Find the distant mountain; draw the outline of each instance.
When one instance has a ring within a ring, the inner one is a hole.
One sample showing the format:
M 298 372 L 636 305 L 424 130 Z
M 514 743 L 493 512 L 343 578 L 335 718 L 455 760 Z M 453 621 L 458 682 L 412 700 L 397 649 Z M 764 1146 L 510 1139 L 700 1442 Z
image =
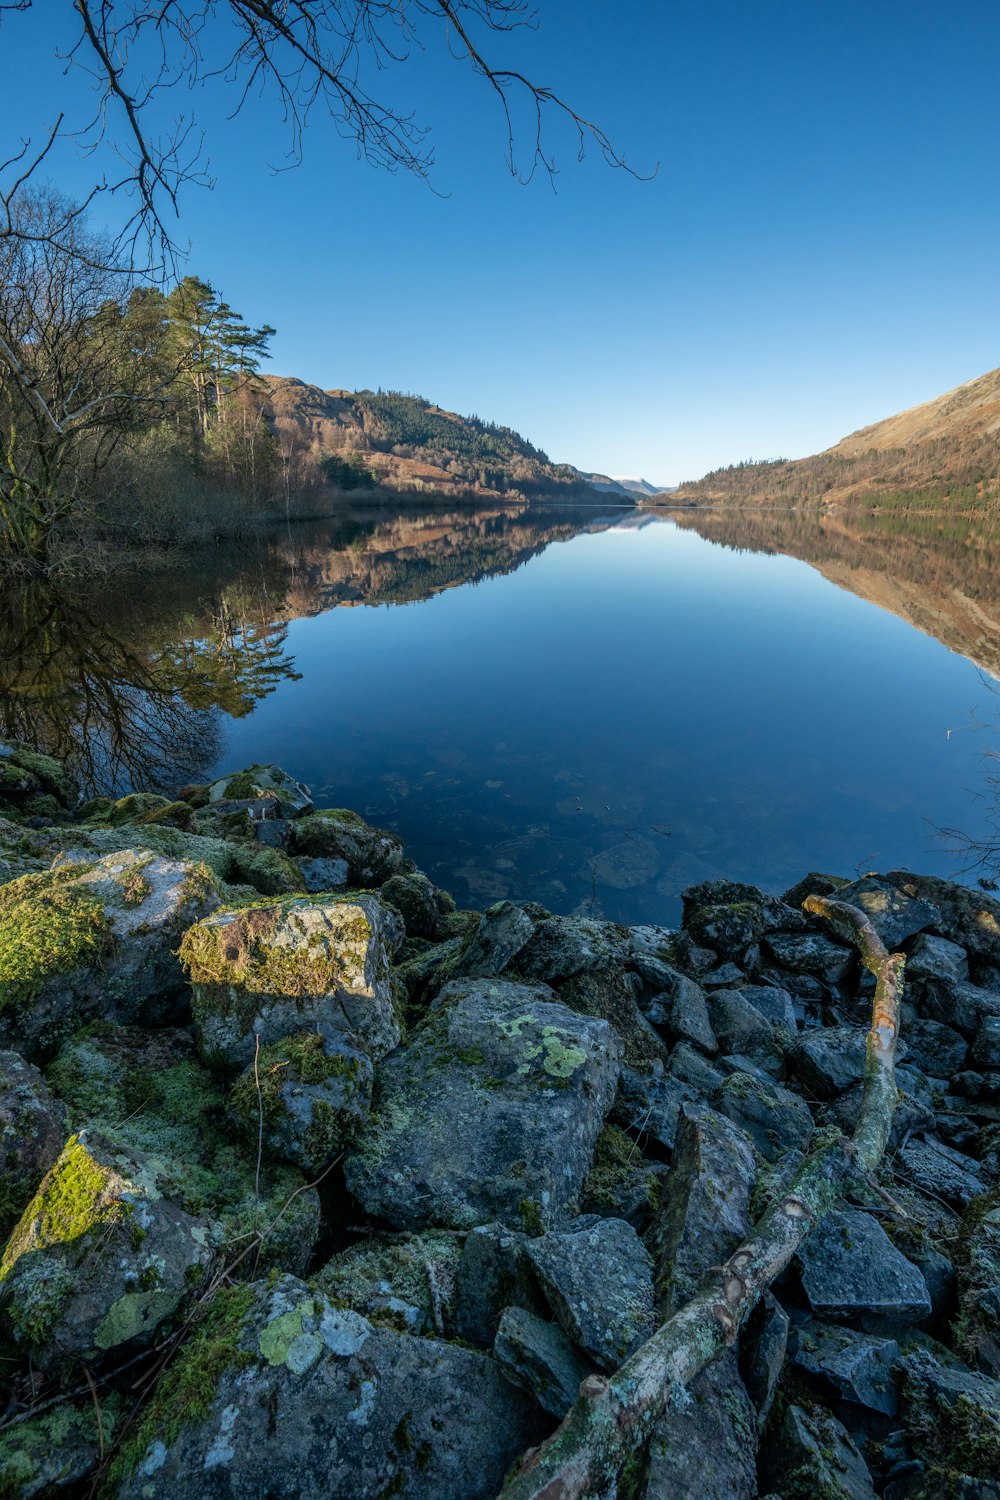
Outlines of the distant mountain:
M 592 488 L 602 493 L 620 495 L 624 498 L 634 499 L 638 497 L 648 497 L 659 492 L 657 487 L 644 480 L 610 476 L 605 474 L 576 471 L 580 473 L 580 478 Z
M 699 480 L 681 485 L 675 493 L 676 502 L 754 505 L 811 503 L 834 509 L 858 505 L 883 509 L 980 512 L 1000 505 L 1000 370 L 994 370 L 937 398 L 854 432 L 823 453 L 799 460 L 750 461 L 711 472 Z
M 324 459 L 346 460 L 332 481 L 334 487 L 358 488 L 352 480 L 359 470 L 367 480 L 373 474 L 377 487 L 385 491 L 484 497 L 563 498 L 592 492 L 587 477 L 571 466 L 552 463 L 546 454 L 509 427 L 444 410 L 423 398 L 398 392 L 327 390 L 291 377 L 267 376 L 263 380 L 264 408 L 293 487 L 322 483 Z

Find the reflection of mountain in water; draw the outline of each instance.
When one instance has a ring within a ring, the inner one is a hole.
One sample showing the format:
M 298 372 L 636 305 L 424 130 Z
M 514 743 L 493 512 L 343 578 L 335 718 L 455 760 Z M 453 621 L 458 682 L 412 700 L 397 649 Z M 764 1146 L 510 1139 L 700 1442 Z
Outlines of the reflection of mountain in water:
M 879 512 L 861 509 L 821 515 L 805 511 L 710 510 L 700 508 L 669 513 L 676 524 L 723 546 L 762 552 L 780 552 L 809 563 L 833 583 L 895 614 L 1000 679 L 1000 521 L 982 516 Z
M 67 762 L 85 791 L 170 790 L 197 778 L 218 758 L 221 716 L 243 717 L 282 680 L 294 676 L 294 661 L 283 651 L 287 622 L 341 605 L 406 603 L 465 583 L 512 571 L 551 544 L 588 530 L 602 530 L 621 521 L 622 510 L 548 506 L 533 511 L 503 505 L 475 512 L 388 515 L 382 510 L 351 512 L 325 524 L 290 528 L 260 539 L 251 549 L 220 548 L 180 570 L 63 589 L 38 580 L 6 583 L 0 599 L 0 737 L 22 740 Z

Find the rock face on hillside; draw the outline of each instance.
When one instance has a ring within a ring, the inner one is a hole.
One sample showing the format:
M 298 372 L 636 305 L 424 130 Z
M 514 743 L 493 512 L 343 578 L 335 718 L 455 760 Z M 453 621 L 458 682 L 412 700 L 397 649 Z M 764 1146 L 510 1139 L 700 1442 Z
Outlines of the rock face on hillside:
M 512 1465 L 570 1410 L 581 1382 L 613 1372 L 739 1243 L 816 1146 L 853 1127 L 859 1104 L 871 988 L 853 949 L 801 908 L 808 894 L 841 891 L 908 957 L 894 1139 L 878 1179 L 849 1181 L 725 1354 L 671 1402 L 628 1469 L 629 1493 L 641 1500 L 754 1500 L 754 1496 L 994 1500 L 1000 1441 L 1000 905 L 983 893 L 899 871 L 854 882 L 811 874 L 780 899 L 732 881 L 704 882 L 685 891 L 682 928 L 632 928 L 510 901 L 464 913 L 411 864 L 396 836 L 341 810 L 314 810 L 308 791 L 278 767 L 253 767 L 165 800 L 143 796 L 92 805 L 74 825 L 55 770 L 8 757 L 8 801 L 50 795 L 62 821 L 1 845 L 29 865 L 0 887 L 0 1234 L 0 1410 L 0 1495 L 100 1494 L 124 1499 L 405 1496 L 444 1500 L 497 1496 Z

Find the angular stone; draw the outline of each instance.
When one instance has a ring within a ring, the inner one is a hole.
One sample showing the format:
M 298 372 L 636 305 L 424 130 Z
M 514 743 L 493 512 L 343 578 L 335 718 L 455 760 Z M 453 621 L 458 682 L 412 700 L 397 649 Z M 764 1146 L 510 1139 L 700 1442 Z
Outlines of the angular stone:
M 696 1104 L 707 1099 L 707 1093 L 666 1073 L 661 1062 L 654 1062 L 644 1069 L 623 1068 L 615 1109 L 615 1117 L 639 1135 L 640 1141 L 651 1138 L 670 1151 L 674 1148 L 679 1111 L 684 1103 Z
M 742 997 L 761 1013 L 771 1025 L 793 1037 L 797 1029 L 797 1018 L 791 996 L 786 989 L 779 986 L 758 984 L 743 986 L 740 991 Z
M 341 861 L 346 864 L 346 884 L 352 887 L 370 888 L 380 886 L 394 875 L 412 870 L 414 865 L 406 856 L 401 842 L 395 834 L 369 825 L 358 814 L 342 809 L 323 809 L 294 821 L 291 849 L 299 857 L 312 860 Z
M 975 1066 L 985 1070 L 1000 1069 L 1000 1016 L 983 1017 L 972 1045 L 972 1060 Z
M 792 1068 L 810 1094 L 820 1098 L 831 1098 L 863 1078 L 866 1058 L 867 1032 L 859 1027 L 837 1026 L 812 1029 L 802 1033 L 788 1054 Z
M 340 858 L 316 858 L 298 857 L 296 862 L 304 881 L 307 893 L 318 894 L 347 889 L 349 882 L 349 866 L 347 860 Z
M 693 1088 L 698 1095 L 707 1099 L 721 1084 L 724 1076 L 721 1071 L 686 1043 L 680 1042 L 671 1050 L 667 1067 L 670 1076 L 678 1079 Z
M 713 1106 L 742 1130 L 765 1160 L 775 1161 L 790 1149 L 807 1150 L 814 1128 L 811 1114 L 804 1100 L 770 1080 L 764 1083 L 750 1074 L 738 1072 L 728 1078 L 713 1099 Z
M 892 880 L 876 875 L 868 875 L 838 890 L 836 899 L 857 906 L 863 911 L 890 952 L 898 951 L 905 941 L 926 929 L 939 926 L 942 919 L 940 909 L 918 895 L 906 895 Z
M 358 1132 L 369 1116 L 374 1069 L 370 1058 L 342 1034 L 302 1031 L 264 1047 L 234 1085 L 230 1095 L 230 1112 L 253 1141 L 259 1136 L 269 1151 L 303 1169 L 309 1177 L 318 1177 L 338 1153 Z
M 925 1072 L 939 1079 L 949 1079 L 964 1068 L 968 1057 L 969 1049 L 967 1040 L 955 1029 L 935 1021 L 920 1018 L 905 1025 L 907 1055 L 911 1061 Z M 907 964 L 907 978 L 909 978 L 909 968 Z
M 633 1227 L 620 1219 L 588 1219 L 528 1241 L 524 1251 L 538 1279 L 543 1293 L 567 1338 L 603 1368 L 610 1371 L 618 1367 L 656 1328 L 651 1260 Z
M 28 1352 L 39 1367 L 50 1372 L 66 1360 L 99 1358 L 124 1345 L 148 1345 L 161 1322 L 173 1313 L 204 1277 L 214 1256 L 208 1225 L 159 1195 L 140 1161 L 129 1159 L 97 1135 L 71 1136 L 11 1235 L 0 1263 L 2 1321 L 14 1345 Z
M 845 878 L 812 872 L 784 892 L 781 898 L 783 904 L 796 910 L 800 910 L 808 895 L 833 896 L 850 883 Z
M 667 1178 L 660 1221 L 655 1230 L 658 1255 L 657 1278 L 662 1300 L 669 1312 L 685 1303 L 709 1267 L 723 1262 L 750 1229 L 749 1200 L 755 1177 L 754 1150 L 744 1134 L 722 1116 L 709 1110 L 691 1111 L 685 1105 L 680 1112 L 672 1171 Z
M 757 1493 L 756 1470 L 757 1425 L 755 1411 L 741 1381 L 733 1354 L 723 1355 L 691 1382 L 686 1401 L 668 1409 L 655 1424 L 650 1441 L 646 1474 L 640 1500 L 753 1500 Z
M 64 1104 L 53 1095 L 40 1072 L 15 1052 L 1 1051 L 0 1056 L 0 1245 L 4 1242 L 45 1175 L 59 1156 L 68 1133 L 67 1111 Z
M 966 950 L 958 944 L 945 938 L 928 933 L 919 933 L 910 946 L 906 966 L 906 981 L 908 985 L 932 979 L 937 979 L 952 983 L 969 981 L 969 968 Z
M 987 1183 L 983 1181 L 979 1164 L 974 1160 L 931 1138 L 907 1142 L 900 1154 L 900 1163 L 908 1182 L 918 1189 L 959 1209 L 967 1208 L 973 1197 L 986 1190 Z
M 710 1022 L 705 992 L 697 982 L 677 971 L 671 971 L 668 986 L 643 1006 L 644 1014 L 654 1023 L 669 1031 L 675 1040 L 688 1040 L 705 1052 L 712 1053 L 718 1051 L 718 1042 Z
M 186 928 L 219 906 L 217 881 L 204 866 L 165 858 L 147 851 L 124 850 L 99 859 L 65 856 L 51 871 L 29 875 L 0 888 L 0 940 L 6 950 L 5 979 L 0 979 L 0 1046 L 9 1046 L 31 1058 L 52 1054 L 71 1032 L 96 1016 L 121 1021 L 162 1022 L 185 996 L 184 978 L 175 952 Z
M 923 1349 L 905 1355 L 898 1363 L 901 1382 L 900 1412 L 917 1453 L 927 1460 L 955 1467 L 959 1455 L 961 1469 L 994 1476 L 1000 1447 L 1000 1381 L 950 1363 L 940 1362 Z
M 383 1062 L 377 1076 L 374 1106 L 378 1120 L 345 1159 L 346 1184 L 367 1210 L 400 1228 L 416 1229 L 430 1223 L 467 1230 L 495 1218 L 538 1232 L 572 1217 L 601 1126 L 613 1100 L 619 1073 L 620 1045 L 608 1022 L 577 1014 L 552 999 L 550 991 L 497 981 L 468 979 L 447 985 L 408 1044 Z
M 492 1348 L 503 1311 L 507 1306 L 516 1305 L 531 1310 L 540 1310 L 543 1304 L 523 1254 L 526 1235 L 498 1223 L 477 1226 L 466 1236 L 456 1275 L 456 1330 L 459 1337 L 484 1349 Z
M 866 1465 L 843 1425 L 828 1412 L 818 1408 L 806 1409 L 791 1403 L 785 1410 L 780 1422 L 770 1435 L 763 1456 L 763 1469 L 769 1483 L 774 1484 L 781 1495 L 811 1495 L 824 1500 L 875 1500 L 875 1491 Z
M 360 1241 L 334 1255 L 311 1280 L 311 1284 L 339 1306 L 346 1306 L 365 1316 L 408 1333 L 451 1336 L 455 1333 L 457 1272 L 462 1250 L 461 1236 L 445 1231 L 425 1231 L 422 1235 L 386 1240 L 373 1236 Z
M 918 1322 L 930 1315 L 931 1306 L 926 1284 L 919 1270 L 899 1252 L 876 1219 L 866 1213 L 851 1209 L 843 1209 L 827 1214 L 798 1251 L 797 1259 L 805 1293 L 814 1312 L 835 1317 L 885 1317 Z
M 897 1398 L 892 1372 L 900 1354 L 896 1341 L 816 1322 L 799 1329 L 792 1366 L 821 1382 L 833 1396 L 894 1417 L 897 1407 Z
M 437 888 L 421 871 L 394 875 L 381 886 L 381 898 L 396 908 L 403 917 L 407 937 L 417 937 L 436 942 L 447 935 L 447 918 L 454 910 L 454 902 L 447 893 Z
M 461 975 L 474 978 L 498 976 L 525 946 L 534 932 L 535 924 L 522 907 L 505 900 L 487 909 L 461 955 L 457 968 Z
M 576 1400 L 582 1382 L 594 1368 L 577 1350 L 559 1326 L 519 1307 L 509 1307 L 502 1313 L 493 1349 L 494 1357 L 503 1371 L 514 1384 L 532 1392 L 544 1410 L 561 1420 Z
M 924 986 L 920 1005 L 921 1013 L 937 1021 L 955 1028 L 971 1040 L 976 1035 L 985 1019 L 1000 1017 L 1000 995 L 991 990 L 967 983 L 955 983 L 930 979 Z
M 188 930 L 179 949 L 194 986 L 193 1005 L 200 1049 L 215 1064 L 241 1069 L 253 1061 L 256 1036 L 267 1045 L 304 1030 L 352 1036 L 374 1059 L 382 1056 L 398 1043 L 400 1030 L 392 999 L 387 945 L 399 918 L 370 894 L 344 899 L 289 898 L 266 906 L 224 910 Z
M 769 1057 L 774 1066 L 780 1066 L 781 1052 L 775 1036 L 775 1029 L 758 1008 L 749 1001 L 741 990 L 722 989 L 709 992 L 709 1013 L 713 1028 L 724 1052 Z
M 519 975 L 528 980 L 553 983 L 589 972 L 626 965 L 629 952 L 627 930 L 605 922 L 583 917 L 552 917 L 537 924 L 533 937 L 522 953 L 517 966 Z
M 213 1331 L 217 1351 L 224 1338 L 233 1351 L 229 1362 L 217 1352 L 194 1406 L 178 1405 L 199 1354 L 196 1342 L 172 1362 L 145 1412 L 130 1447 L 134 1467 L 117 1488 L 118 1500 L 146 1500 L 150 1491 L 177 1500 L 204 1500 L 208 1492 L 229 1497 L 293 1494 L 300 1500 L 343 1500 L 401 1494 L 416 1500 L 494 1500 L 512 1463 L 543 1431 L 533 1399 L 513 1386 L 489 1356 L 434 1339 L 418 1338 L 373 1324 L 350 1309 L 340 1309 L 293 1277 L 275 1283 L 229 1293 L 219 1306 Z M 261 1441 L 261 1415 L 266 1413 L 266 1441 Z
M 740 1336 L 739 1353 L 740 1373 L 749 1396 L 756 1410 L 758 1430 L 763 1430 L 772 1406 L 777 1387 L 785 1362 L 790 1324 L 790 1319 L 772 1293 L 766 1292 L 751 1314 Z
M 848 976 L 857 959 L 853 951 L 819 934 L 808 931 L 774 932 L 766 938 L 766 946 L 773 957 L 782 967 L 792 970 L 800 970 L 817 977 L 829 984 L 836 985 Z
M 942 935 L 963 946 L 967 951 L 992 963 L 1000 963 L 1000 902 L 976 888 L 962 886 L 937 877 L 914 875 L 907 871 L 891 871 L 886 877 L 905 894 L 932 904 L 940 911 Z
M 628 964 L 637 970 L 647 985 L 656 990 L 669 989 L 677 970 L 674 966 L 677 934 L 668 928 L 652 925 L 640 925 L 628 928 Z
M 105 1391 L 102 1397 L 99 1415 L 92 1400 L 75 1404 L 66 1399 L 35 1417 L 8 1424 L 0 1433 L 0 1493 L 8 1500 L 40 1500 L 68 1489 L 73 1494 L 81 1493 L 77 1487 L 97 1468 L 103 1449 L 117 1436 L 123 1411 L 119 1399 Z
M 731 962 L 726 962 L 700 976 L 700 980 L 705 989 L 718 989 L 738 987 L 744 983 L 746 976 L 743 970 Z

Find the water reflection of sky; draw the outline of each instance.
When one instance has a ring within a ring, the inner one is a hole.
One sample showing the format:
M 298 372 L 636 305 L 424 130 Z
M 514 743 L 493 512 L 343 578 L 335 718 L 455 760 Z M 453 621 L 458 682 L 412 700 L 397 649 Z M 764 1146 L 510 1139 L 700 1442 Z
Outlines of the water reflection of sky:
M 479 905 L 509 895 L 536 899 L 559 911 L 587 909 L 627 921 L 673 919 L 678 891 L 695 880 L 721 873 L 779 890 L 813 867 L 849 875 L 859 867 L 954 870 L 928 823 L 974 828 L 983 818 L 982 736 L 946 732 L 966 722 L 973 704 L 988 718 L 994 705 L 976 667 L 901 620 L 836 587 L 793 557 L 725 550 L 667 522 L 576 536 L 551 546 L 517 571 L 405 605 L 339 609 L 291 622 L 286 645 L 302 679 L 282 683 L 249 718 L 227 724 L 220 768 L 275 759 L 311 783 L 319 802 L 347 806 L 401 833 L 416 861 L 463 902 Z

